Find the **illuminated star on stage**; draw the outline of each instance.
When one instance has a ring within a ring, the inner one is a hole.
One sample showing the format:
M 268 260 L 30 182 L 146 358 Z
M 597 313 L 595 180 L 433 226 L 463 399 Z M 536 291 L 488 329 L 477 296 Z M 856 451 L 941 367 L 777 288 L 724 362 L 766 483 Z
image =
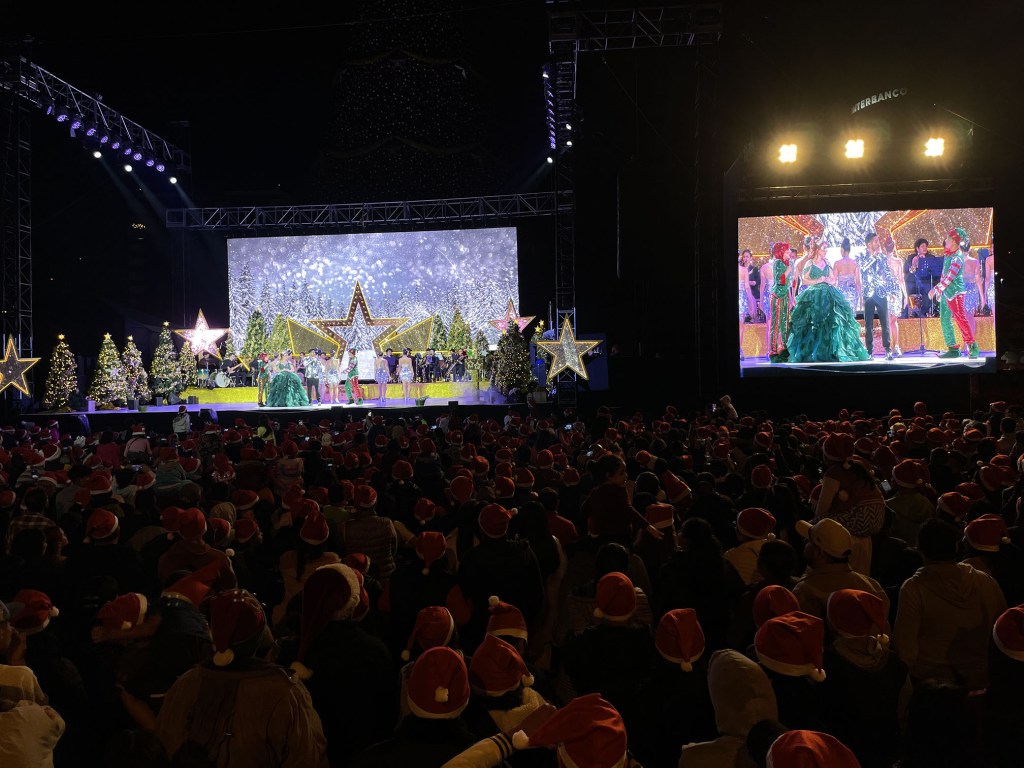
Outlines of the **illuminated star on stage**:
M 588 379 L 582 356 L 601 343 L 599 340 L 587 341 L 576 340 L 569 319 L 565 318 L 558 341 L 538 341 L 536 345 L 552 356 L 551 366 L 547 378 L 552 381 L 561 371 L 568 369 L 572 370 L 584 379 Z
M 198 354 L 205 351 L 219 359 L 221 358 L 218 342 L 220 338 L 227 334 L 231 329 L 225 328 L 210 329 L 203 313 L 200 308 L 197 318 L 195 327 L 191 329 L 177 329 L 173 332 L 190 342 L 193 353 Z
M 42 358 L 19 358 L 13 339 L 9 337 L 6 348 L 5 356 L 0 362 L 0 393 L 9 386 L 13 386 L 26 395 L 30 394 L 28 384 L 25 378 L 26 372 Z
M 521 333 L 536 316 L 519 316 L 512 300 L 510 298 L 504 318 L 489 321 L 492 326 L 503 333 L 506 331 L 510 323 L 515 323 Z
M 370 349 L 380 352 L 380 341 L 392 335 L 407 322 L 410 318 L 374 318 L 371 314 L 359 282 L 357 282 L 345 318 L 309 320 L 309 324 L 315 327 L 339 343 L 338 355 L 342 354 L 350 346 L 357 350 Z M 335 328 L 350 329 L 343 335 L 337 332 Z M 374 332 L 372 328 L 379 328 L 380 332 Z

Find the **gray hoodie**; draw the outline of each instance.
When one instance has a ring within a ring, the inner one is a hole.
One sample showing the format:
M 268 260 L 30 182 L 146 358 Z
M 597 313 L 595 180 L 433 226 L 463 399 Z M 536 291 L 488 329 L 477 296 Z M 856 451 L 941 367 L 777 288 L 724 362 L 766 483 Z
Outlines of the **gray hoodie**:
M 1007 608 L 1005 599 L 996 581 L 990 576 L 965 563 L 930 563 L 919 570 L 901 586 L 893 642 L 894 648 L 909 668 L 911 677 L 916 680 L 933 678 L 973 690 L 985 688 L 988 680 L 987 658 L 989 639 L 994 621 Z
M 778 720 L 778 713 L 775 695 L 768 677 L 757 663 L 735 650 L 722 650 L 713 654 L 709 663 L 708 674 L 709 692 L 715 712 L 719 738 L 711 741 L 685 745 L 678 764 L 679 768 L 755 768 L 745 749 L 745 739 L 751 727 L 763 719 Z

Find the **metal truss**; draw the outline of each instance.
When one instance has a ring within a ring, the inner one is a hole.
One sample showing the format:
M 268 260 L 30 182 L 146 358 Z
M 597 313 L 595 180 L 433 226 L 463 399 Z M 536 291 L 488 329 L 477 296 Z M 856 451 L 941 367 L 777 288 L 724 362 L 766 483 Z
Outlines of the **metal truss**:
M 787 200 L 803 200 L 829 198 L 846 198 L 935 194 L 989 193 L 994 189 L 992 179 L 982 178 L 961 178 L 957 179 L 912 180 L 842 183 L 793 186 L 770 186 L 738 189 L 738 202 L 765 202 Z
M 572 41 L 579 52 L 623 50 L 701 45 L 717 43 L 722 33 L 722 5 L 717 3 L 596 11 L 557 10 L 551 12 L 552 28 L 551 42 Z
M 494 196 L 389 202 L 291 206 L 167 209 L 165 222 L 168 228 L 182 228 L 194 230 L 274 228 L 355 228 L 422 225 L 454 221 L 483 221 L 554 215 L 573 208 L 571 191 Z
M 124 149 L 141 152 L 144 158 L 153 160 L 179 172 L 191 172 L 191 157 L 179 148 L 104 104 L 97 97 L 84 92 L 21 56 L 16 60 L 0 60 L 0 88 L 13 93 L 42 110 L 67 110 L 69 126 L 77 120 L 81 122 L 80 130 L 84 135 L 92 128 L 98 135 L 109 135 L 111 145 L 116 139 Z
M 33 314 L 31 226 L 31 113 L 25 102 L 14 98 L 0 99 L 0 126 L 3 130 L 0 163 L 2 195 L 0 202 L 0 280 L 2 284 L 2 306 L 0 310 L 0 340 L 6 348 L 7 339 L 13 339 L 20 356 L 29 358 L 33 352 Z M 8 397 L 19 396 L 13 388 L 8 388 Z M 20 78 L 14 77 L 14 83 L 20 82 Z

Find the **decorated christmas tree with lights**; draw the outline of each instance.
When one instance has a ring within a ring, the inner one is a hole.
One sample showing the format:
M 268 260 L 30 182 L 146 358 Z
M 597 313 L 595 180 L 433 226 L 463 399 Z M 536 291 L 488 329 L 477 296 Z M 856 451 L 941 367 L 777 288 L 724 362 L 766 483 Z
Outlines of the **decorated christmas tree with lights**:
M 126 405 L 127 393 L 123 362 L 115 344 L 108 332 L 104 337 L 88 394 L 89 398 L 96 402 L 98 408 L 108 410 Z
M 136 400 L 140 403 L 148 403 L 152 396 L 147 372 L 143 364 L 141 352 L 134 342 L 133 336 L 129 335 L 122 356 L 127 397 Z
M 53 410 L 70 410 L 69 401 L 72 395 L 77 392 L 78 386 L 75 359 L 64 337 L 61 333 L 51 355 L 50 367 L 45 386 L 44 399 L 44 407 Z
M 501 393 L 513 399 L 525 399 L 527 393 L 533 390 L 536 380 L 530 366 L 529 345 L 515 324 L 510 324 L 507 331 L 500 337 L 495 355 L 495 385 Z
M 472 336 L 471 329 L 462 316 L 460 309 L 457 306 L 454 311 L 450 328 L 448 332 L 448 348 L 458 351 L 465 349 L 468 351 L 472 346 Z
M 177 399 L 185 389 L 180 365 L 170 330 L 169 323 L 165 322 L 160 334 L 157 347 L 154 353 L 151 369 L 153 391 L 156 396 L 164 398 L 169 402 Z
M 250 316 L 243 341 L 242 348 L 240 352 L 240 358 L 249 361 L 256 359 L 260 354 L 268 350 L 268 340 L 266 328 L 266 321 L 260 308 L 255 308 Z
M 276 355 L 283 351 L 289 349 L 290 341 L 288 330 L 287 320 L 283 314 L 278 314 L 275 318 L 273 326 L 267 343 L 269 352 Z
M 189 341 L 185 341 L 180 351 L 179 356 L 182 385 L 186 388 L 198 386 L 197 357 Z
M 473 342 L 473 346 L 469 350 L 468 368 L 472 371 L 481 371 L 485 361 L 489 353 L 489 343 L 485 333 L 481 330 L 476 333 Z
M 440 352 L 445 351 L 449 349 L 448 342 L 448 332 L 440 313 L 435 318 L 432 330 L 430 342 L 430 347 Z
M 233 332 L 229 331 L 226 335 L 223 345 L 223 351 L 222 358 L 232 358 L 237 357 L 237 351 L 235 347 L 233 336 Z

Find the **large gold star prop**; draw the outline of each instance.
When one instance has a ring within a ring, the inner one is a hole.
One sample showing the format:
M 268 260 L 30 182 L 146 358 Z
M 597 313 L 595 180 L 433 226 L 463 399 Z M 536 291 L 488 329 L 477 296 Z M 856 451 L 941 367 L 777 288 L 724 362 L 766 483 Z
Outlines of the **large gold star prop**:
M 409 317 L 399 318 L 375 318 L 371 315 L 359 281 L 355 286 L 346 317 L 342 318 L 309 320 L 309 323 L 337 342 L 339 346 L 337 354 L 341 355 L 349 347 L 356 349 L 372 349 L 377 352 L 381 351 L 380 343 L 408 321 Z M 339 334 L 335 328 L 349 329 L 345 335 Z M 380 328 L 379 333 L 372 329 Z
M 552 361 L 547 379 L 552 380 L 564 370 L 569 369 L 576 373 L 584 379 L 588 379 L 582 356 L 601 343 L 599 340 L 589 341 L 582 341 L 575 338 L 569 319 L 565 318 L 559 338 L 555 341 L 538 341 L 536 345 L 552 356 Z
M 511 324 L 516 324 L 521 333 L 536 316 L 519 316 L 512 300 L 510 298 L 504 318 L 489 321 L 492 326 L 503 333 L 504 333 Z
M 13 386 L 26 395 L 30 394 L 28 384 L 25 378 L 26 372 L 42 358 L 20 358 L 16 349 L 13 338 L 9 337 L 6 348 L 5 356 L 0 362 L 0 393 L 9 386 Z
M 230 328 L 223 328 L 211 329 L 201 309 L 199 309 L 195 327 L 191 329 L 176 329 L 174 332 L 190 342 L 193 353 L 198 354 L 205 351 L 219 359 L 221 358 L 218 343 L 219 339 L 229 332 Z

